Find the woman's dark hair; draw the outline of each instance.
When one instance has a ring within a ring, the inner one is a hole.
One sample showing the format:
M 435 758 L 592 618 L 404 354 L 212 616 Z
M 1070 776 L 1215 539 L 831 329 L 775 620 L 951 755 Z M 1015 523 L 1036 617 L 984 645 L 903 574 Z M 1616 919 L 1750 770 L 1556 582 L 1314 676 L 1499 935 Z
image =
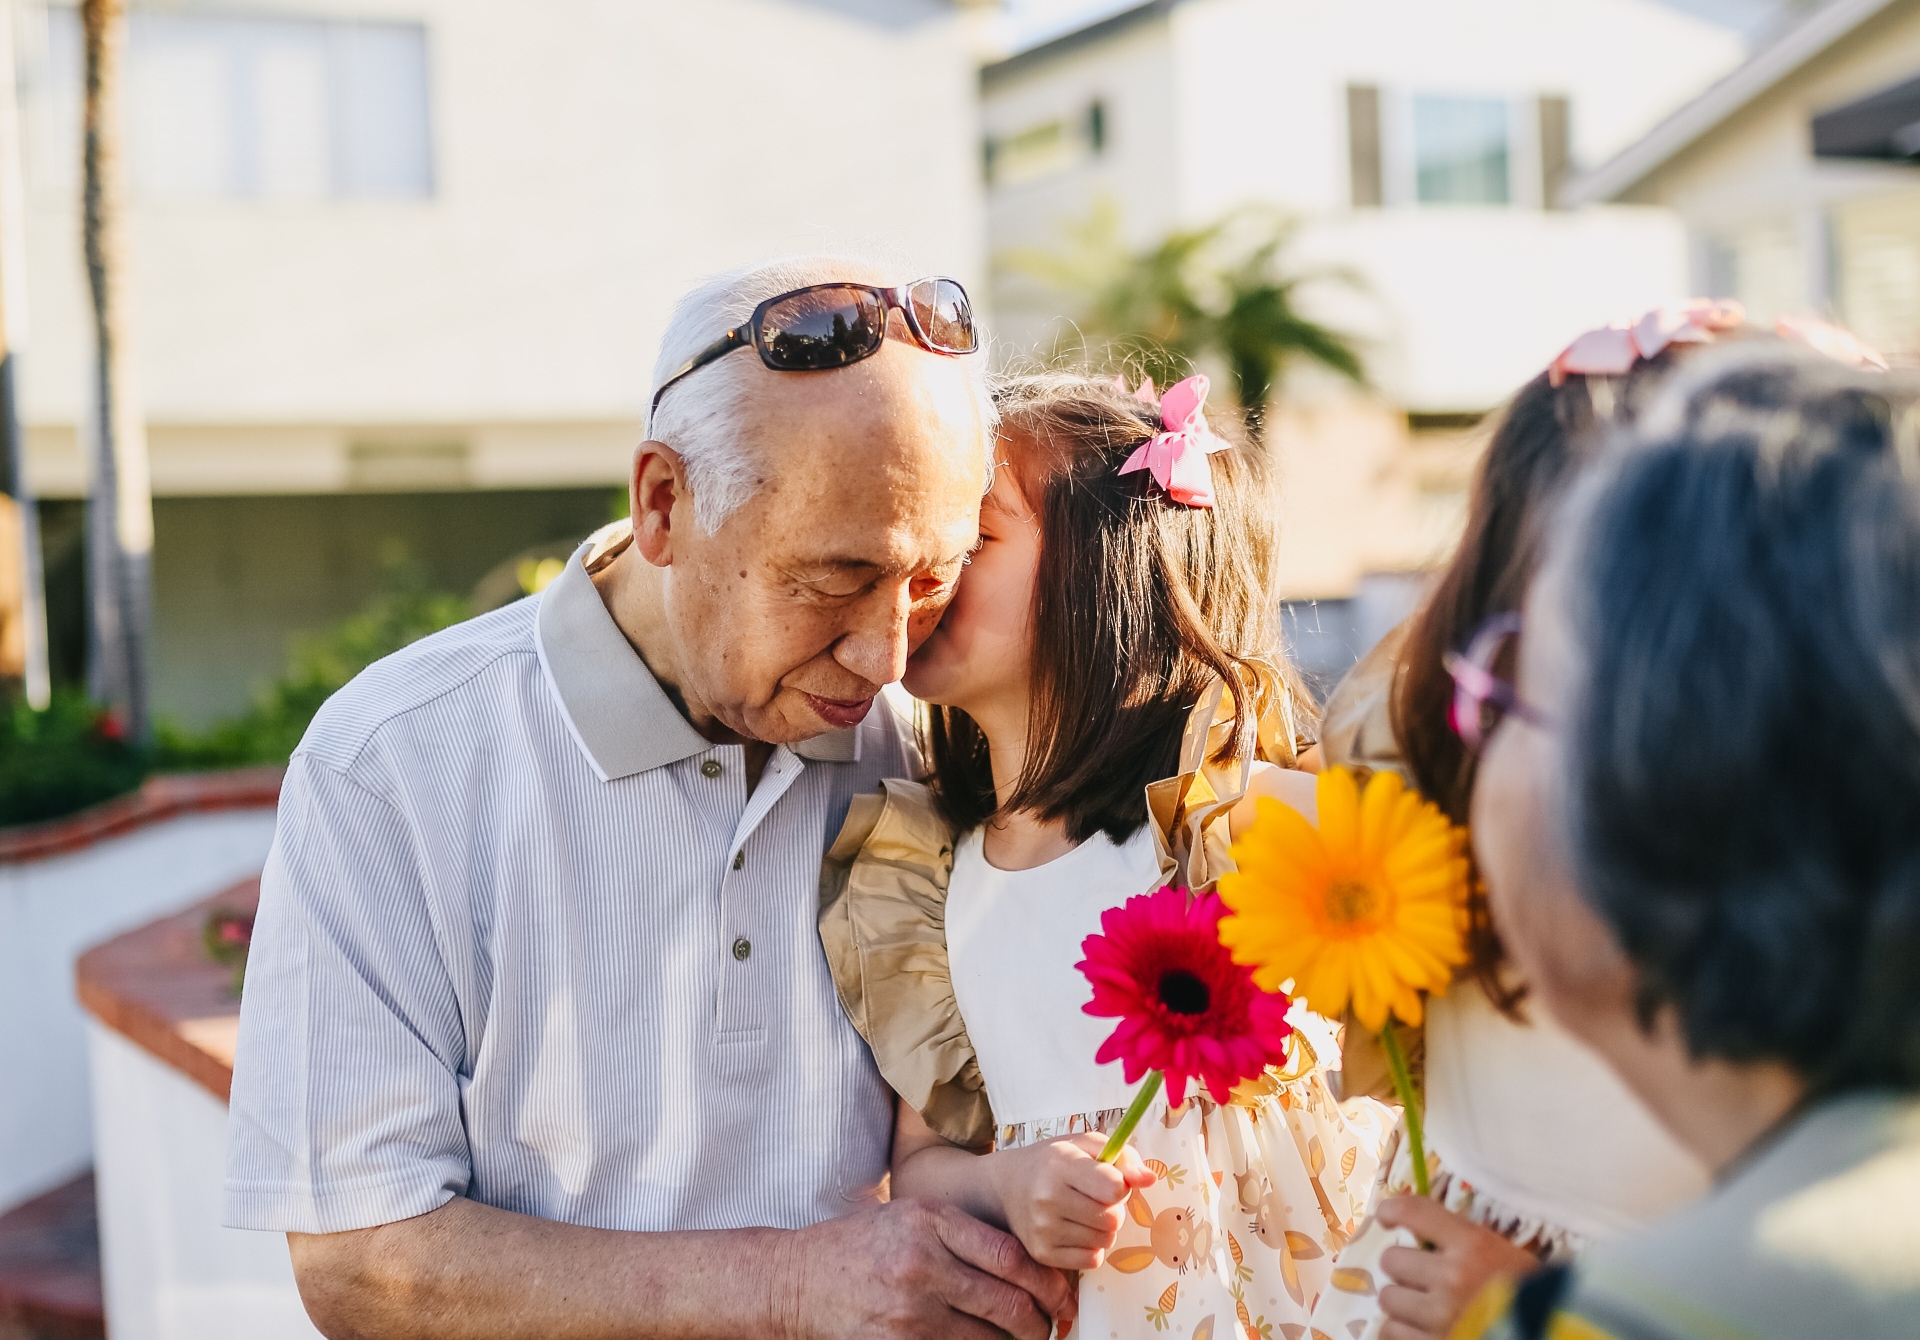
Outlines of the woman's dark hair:
M 1854 372 L 1817 355 L 1783 345 L 1706 353 L 1677 378 L 1633 440 L 1575 494 L 1566 549 L 1549 559 L 1570 611 L 1579 672 L 1563 732 L 1569 756 L 1571 824 L 1581 889 L 1616 933 L 1637 971 L 1643 1021 L 1671 1007 L 1695 1056 L 1785 1063 L 1823 1092 L 1871 1086 L 1920 1088 L 1920 386 L 1896 376 Z
M 1541 520 L 1611 428 L 1633 419 L 1683 351 L 1677 345 L 1620 377 L 1570 375 L 1556 387 L 1544 372 L 1520 389 L 1499 414 L 1473 480 L 1464 531 L 1456 551 L 1410 622 L 1389 704 L 1393 731 L 1414 786 L 1458 824 L 1467 824 L 1477 761 L 1448 723 L 1454 686 L 1441 660 L 1445 652 L 1462 650 L 1476 631 L 1495 615 L 1518 610 L 1537 566 Z M 1470 973 L 1498 1007 L 1512 1014 L 1524 993 L 1501 974 L 1504 955 L 1476 878 L 1469 904 Z
M 1173 503 L 1147 471 L 1118 474 L 1130 453 L 1161 429 L 1158 409 L 1090 376 L 1054 372 L 1011 378 L 998 389 L 1000 449 L 1035 514 L 1040 532 L 1030 663 L 1031 702 L 1025 766 L 1004 808 L 1062 822 L 1075 843 L 1100 833 L 1123 842 L 1146 821 L 1145 786 L 1176 771 L 1187 715 L 1213 681 L 1248 687 L 1235 695 L 1233 726 L 1220 758 L 1254 750 L 1261 714 L 1289 703 L 1296 715 L 1309 703 L 1281 650 L 1274 582 L 1277 523 L 1261 451 L 1242 442 L 1209 457 L 1216 505 L 1210 510 Z M 933 707 L 926 734 L 934 794 L 945 817 L 964 831 L 998 813 L 986 737 L 963 710 Z

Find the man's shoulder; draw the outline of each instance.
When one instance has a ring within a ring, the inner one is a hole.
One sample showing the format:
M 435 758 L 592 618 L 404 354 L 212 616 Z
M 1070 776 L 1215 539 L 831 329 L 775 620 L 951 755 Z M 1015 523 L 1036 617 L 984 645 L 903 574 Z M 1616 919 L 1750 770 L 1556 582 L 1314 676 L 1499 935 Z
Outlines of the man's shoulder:
M 521 657 L 520 673 L 537 673 L 538 657 L 534 626 L 539 600 L 531 597 L 443 629 L 369 665 L 324 702 L 295 752 L 339 771 L 350 770 L 371 741 L 391 723 L 449 699 L 498 693 L 497 688 L 485 683 L 489 672 L 505 662 Z

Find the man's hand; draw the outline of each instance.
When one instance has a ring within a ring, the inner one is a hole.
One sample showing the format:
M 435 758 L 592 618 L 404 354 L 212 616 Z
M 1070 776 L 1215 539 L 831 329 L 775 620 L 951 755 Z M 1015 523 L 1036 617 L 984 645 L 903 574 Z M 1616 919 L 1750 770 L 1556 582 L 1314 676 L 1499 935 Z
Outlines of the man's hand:
M 1498 1276 L 1521 1277 L 1539 1267 L 1535 1255 L 1427 1198 L 1405 1195 L 1386 1199 L 1378 1212 L 1378 1221 L 1387 1228 L 1406 1228 L 1432 1249 L 1390 1247 L 1381 1254 L 1382 1269 L 1394 1283 L 1382 1289 L 1379 1302 L 1387 1318 L 1379 1340 L 1444 1340 L 1468 1305 L 1489 1282 Z
M 880 1206 L 803 1230 L 750 1229 L 636 1233 L 556 1223 L 456 1198 L 431 1213 L 378 1227 L 319 1235 L 288 1235 L 295 1275 L 313 1323 L 332 1340 L 736 1340 L 747 1335 L 792 1340 L 885 1337 L 889 1340 L 995 1340 L 1008 1331 L 1019 1340 L 1046 1340 L 1051 1319 L 1073 1316 L 1075 1292 L 1060 1272 L 1035 1264 L 1014 1238 L 953 1208 L 908 1200 Z
M 997 1340 L 1005 1332 L 1021 1340 L 1047 1340 L 1053 1320 L 1070 1323 L 1076 1308 L 1075 1290 L 1063 1274 L 1036 1263 L 1014 1238 L 951 1207 L 925 1201 L 905 1200 L 803 1230 L 789 1237 L 791 1256 L 784 1269 L 791 1283 L 775 1296 L 774 1330 L 792 1340 L 839 1340 L 843 1337 L 886 1337 L 890 1340 Z
M 1131 1190 L 1152 1185 L 1157 1179 L 1129 1146 L 1112 1165 L 1097 1162 L 1107 1137 L 1087 1132 L 992 1154 L 988 1164 L 995 1179 L 997 1195 L 1008 1226 L 1037 1263 L 1065 1270 L 1089 1270 L 1099 1268 L 1125 1220 L 1123 1205 Z

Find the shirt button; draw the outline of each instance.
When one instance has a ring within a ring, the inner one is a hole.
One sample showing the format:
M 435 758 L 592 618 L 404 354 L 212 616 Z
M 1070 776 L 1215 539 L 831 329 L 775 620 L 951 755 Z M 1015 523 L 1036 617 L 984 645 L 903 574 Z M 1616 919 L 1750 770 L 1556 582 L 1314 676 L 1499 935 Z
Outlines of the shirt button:
M 749 940 L 744 937 L 737 937 L 732 945 L 732 953 L 734 958 L 739 961 L 745 961 L 751 953 L 751 946 Z
M 741 870 L 744 866 L 744 848 L 737 852 L 732 864 L 732 868 L 736 871 Z
M 723 770 L 722 764 L 716 760 L 709 759 L 701 764 L 701 773 L 708 778 L 716 778 L 720 776 Z

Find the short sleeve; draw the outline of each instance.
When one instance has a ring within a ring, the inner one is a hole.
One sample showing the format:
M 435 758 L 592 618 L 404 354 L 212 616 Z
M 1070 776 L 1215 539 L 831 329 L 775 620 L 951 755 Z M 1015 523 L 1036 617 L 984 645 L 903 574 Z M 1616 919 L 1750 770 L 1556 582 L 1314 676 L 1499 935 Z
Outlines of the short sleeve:
M 434 932 L 410 830 L 394 804 L 327 765 L 297 754 L 283 784 L 275 840 L 266 865 L 243 997 L 229 1119 L 225 1223 L 238 1228 L 323 1234 L 367 1227 L 425 1214 L 465 1191 L 472 1175 L 458 1077 L 465 1064 L 465 1042 L 455 996 Z
M 931 1130 L 959 1146 L 979 1147 L 992 1142 L 993 1120 L 979 1066 L 953 991 L 945 938 L 944 913 L 953 852 L 951 831 L 935 810 L 925 785 L 888 779 L 881 792 L 857 798 L 823 868 L 821 937 L 842 1006 L 873 1052 L 878 1069 L 900 1098 L 920 1112 Z

